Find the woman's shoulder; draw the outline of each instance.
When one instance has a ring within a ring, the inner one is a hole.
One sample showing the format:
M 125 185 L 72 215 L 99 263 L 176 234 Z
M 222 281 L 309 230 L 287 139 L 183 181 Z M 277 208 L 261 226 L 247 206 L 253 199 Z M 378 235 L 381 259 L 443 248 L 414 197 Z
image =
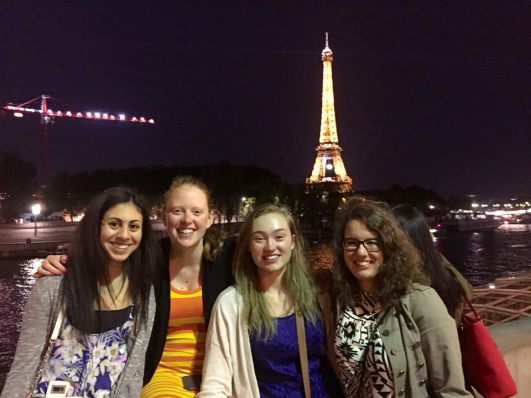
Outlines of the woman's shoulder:
M 418 283 L 413 283 L 406 296 L 410 301 L 417 301 L 425 299 L 430 299 L 430 297 L 439 297 L 436 291 L 432 287 Z
M 448 315 L 446 308 L 442 300 L 434 289 L 428 286 L 416 283 L 414 283 L 406 296 L 402 300 L 412 311 L 421 314 L 432 316 L 434 316 L 440 312 L 442 312 L 445 316 Z
M 214 312 L 220 312 L 226 314 L 236 314 L 240 306 L 241 296 L 237 290 L 234 286 L 229 286 L 218 295 L 214 308 Z
M 60 276 L 48 276 L 46 277 L 42 277 L 37 279 L 30 293 L 27 305 L 32 306 L 36 306 L 40 308 L 55 308 L 58 302 L 59 292 L 63 278 Z
M 46 277 L 41 277 L 36 280 L 33 290 L 37 292 L 43 293 L 53 293 L 58 291 L 63 279 L 63 276 L 50 276 Z
M 240 298 L 241 296 L 238 292 L 235 286 L 229 286 L 221 292 L 218 296 L 217 300 L 220 304 L 231 303 Z

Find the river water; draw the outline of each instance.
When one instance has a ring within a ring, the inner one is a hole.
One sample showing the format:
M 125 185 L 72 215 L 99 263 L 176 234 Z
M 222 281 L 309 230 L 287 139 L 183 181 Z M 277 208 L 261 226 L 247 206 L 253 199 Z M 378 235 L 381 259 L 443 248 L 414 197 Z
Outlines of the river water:
M 465 276 L 474 285 L 487 283 L 499 277 L 513 275 L 520 272 L 531 272 L 531 225 L 503 225 L 493 231 L 468 233 L 454 233 L 441 236 L 436 239 L 436 243 L 439 249 Z M 33 269 L 40 263 L 40 259 L 0 259 L 0 391 L 3 386 L 6 374 L 10 366 L 16 345 L 24 306 L 34 280 L 31 276 Z M 332 262 L 331 250 L 329 244 L 324 243 L 313 246 L 311 253 L 312 264 L 316 266 L 331 266 Z

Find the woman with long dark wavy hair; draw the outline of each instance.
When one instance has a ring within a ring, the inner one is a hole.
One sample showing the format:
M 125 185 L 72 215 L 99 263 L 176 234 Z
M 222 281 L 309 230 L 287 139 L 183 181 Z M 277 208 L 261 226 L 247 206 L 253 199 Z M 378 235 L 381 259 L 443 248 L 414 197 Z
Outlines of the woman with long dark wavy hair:
M 424 215 L 419 210 L 412 206 L 406 204 L 393 207 L 392 211 L 399 224 L 409 237 L 422 256 L 424 270 L 430 280 L 431 286 L 439 295 L 446 306 L 449 313 L 458 324 L 463 302 L 463 295 L 466 294 L 470 299 L 472 296 L 473 288 L 464 277 L 438 250 L 435 245 Z
M 167 236 L 159 241 L 163 259 L 154 282 L 157 305 L 154 325 L 145 359 L 145 367 L 143 376 L 144 387 L 140 396 L 144 398 L 165 397 L 194 398 L 199 390 L 205 347 L 205 337 L 211 311 L 218 294 L 233 282 L 230 264 L 234 247 L 234 239 L 229 238 L 224 243 L 222 234 L 214 232 L 210 227 L 213 222 L 213 210 L 210 190 L 202 181 L 192 176 L 181 175 L 174 178 L 164 197 L 164 220 Z M 68 259 L 64 256 L 48 256 L 38 271 L 41 276 L 62 274 L 67 270 L 64 266 Z
M 75 234 L 71 249 L 69 270 L 63 278 L 40 278 L 32 291 L 25 310 L 24 319 L 15 357 L 2 395 L 6 397 L 47 396 L 52 392 L 64 391 L 65 396 L 106 397 L 131 397 L 140 395 L 145 355 L 155 315 L 155 299 L 152 284 L 154 271 L 160 262 L 160 250 L 153 238 L 148 211 L 143 198 L 130 189 L 117 187 L 101 192 L 89 204 Z
M 328 343 L 335 348 L 337 371 L 346 395 L 350 397 L 424 397 L 428 396 L 449 397 L 471 397 L 465 388 L 461 362 L 460 350 L 455 324 L 435 291 L 426 285 L 428 280 L 423 273 L 421 256 L 397 223 L 387 205 L 356 196 L 350 200 L 341 208 L 336 221 L 334 243 L 334 277 L 337 305 L 336 319 L 332 323 L 335 327 L 335 340 Z

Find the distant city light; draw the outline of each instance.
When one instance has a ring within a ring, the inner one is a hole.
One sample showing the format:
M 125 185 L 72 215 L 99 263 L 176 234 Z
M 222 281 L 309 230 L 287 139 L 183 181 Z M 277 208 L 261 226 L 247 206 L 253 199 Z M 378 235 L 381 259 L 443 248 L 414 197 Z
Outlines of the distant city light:
M 478 208 L 479 206 L 479 204 L 477 203 L 472 203 L 471 206 L 473 208 Z
M 32 215 L 33 214 L 35 216 L 40 215 L 41 211 L 41 205 L 38 203 L 37 203 L 31 206 Z
M 123 114 L 119 114 L 119 120 L 124 121 L 126 120 L 126 116 Z
M 21 118 L 23 117 L 23 113 L 19 112 L 15 112 L 13 115 L 15 116 L 13 117 Z

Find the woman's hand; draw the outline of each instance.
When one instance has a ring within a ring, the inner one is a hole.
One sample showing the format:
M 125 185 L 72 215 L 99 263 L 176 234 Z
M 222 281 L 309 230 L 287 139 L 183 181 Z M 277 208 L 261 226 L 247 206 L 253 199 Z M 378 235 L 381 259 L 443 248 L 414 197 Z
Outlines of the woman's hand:
M 60 276 L 65 274 L 67 270 L 65 266 L 68 262 L 68 255 L 50 255 L 45 259 L 43 260 L 41 264 L 34 273 L 34 277 L 39 278 L 45 276 Z

